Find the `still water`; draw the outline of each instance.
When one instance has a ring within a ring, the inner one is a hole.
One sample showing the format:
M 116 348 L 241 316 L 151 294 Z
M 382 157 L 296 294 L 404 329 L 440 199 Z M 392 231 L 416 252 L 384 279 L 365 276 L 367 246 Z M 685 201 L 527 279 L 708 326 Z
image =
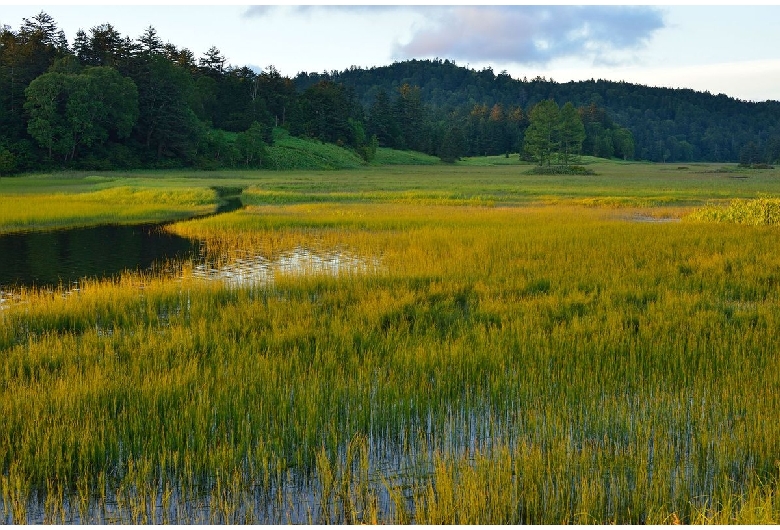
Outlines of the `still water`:
M 48 286 L 68 285 L 82 278 L 103 278 L 115 276 L 126 270 L 148 270 L 167 261 L 186 258 L 198 254 L 200 246 L 198 242 L 176 236 L 161 230 L 159 224 L 127 226 L 110 225 L 43 232 L 14 233 L 0 236 L 0 288 L 31 286 L 43 287 Z
M 266 256 L 249 252 L 238 256 L 205 256 L 205 247 L 200 241 L 183 238 L 165 231 L 160 223 L 130 226 L 108 225 L 41 232 L 28 232 L 0 235 L 0 293 L 22 287 L 55 288 L 61 285 L 67 287 L 84 278 L 97 279 L 114 277 L 125 271 L 153 271 L 173 262 L 192 260 L 194 277 L 210 281 L 219 281 L 235 287 L 272 283 L 277 274 L 303 274 L 310 273 L 332 275 L 372 272 L 379 268 L 378 259 L 369 260 L 339 249 L 315 250 L 300 247 L 276 256 Z M 241 207 L 240 200 L 224 201 L 216 213 L 235 210 Z
M 22 287 L 47 287 L 67 286 L 83 278 L 97 279 L 114 277 L 125 271 L 146 271 L 169 262 L 197 256 L 202 248 L 200 242 L 180 237 L 162 230 L 162 223 L 135 225 L 105 225 L 48 231 L 25 232 L 0 235 L 0 290 Z M 220 200 L 214 214 L 229 212 L 242 208 L 239 188 L 215 188 Z

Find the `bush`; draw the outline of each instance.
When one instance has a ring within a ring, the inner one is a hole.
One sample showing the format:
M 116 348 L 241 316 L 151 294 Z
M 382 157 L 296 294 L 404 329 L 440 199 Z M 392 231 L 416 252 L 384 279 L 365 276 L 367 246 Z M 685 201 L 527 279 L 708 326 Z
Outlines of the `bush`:
M 583 166 L 576 165 L 566 166 L 557 166 L 537 166 L 527 171 L 526 174 L 533 175 L 596 175 L 595 172 Z

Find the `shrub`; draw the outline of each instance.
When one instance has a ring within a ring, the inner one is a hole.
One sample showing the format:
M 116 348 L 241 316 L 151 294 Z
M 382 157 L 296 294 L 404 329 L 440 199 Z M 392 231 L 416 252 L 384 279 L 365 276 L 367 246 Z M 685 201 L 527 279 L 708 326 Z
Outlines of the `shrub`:
M 571 165 L 569 166 L 537 166 L 526 172 L 526 174 L 533 175 L 596 175 L 595 172 L 583 166 L 575 165 Z

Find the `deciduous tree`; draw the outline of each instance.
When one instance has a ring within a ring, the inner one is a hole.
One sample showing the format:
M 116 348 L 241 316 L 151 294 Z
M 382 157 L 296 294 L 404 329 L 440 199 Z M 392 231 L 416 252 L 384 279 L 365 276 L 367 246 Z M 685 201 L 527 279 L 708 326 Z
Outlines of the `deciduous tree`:
M 76 158 L 78 146 L 90 146 L 104 142 L 110 138 L 117 140 L 128 137 L 138 117 L 138 95 L 136 87 L 132 80 L 122 77 L 116 70 L 106 67 L 86 68 L 82 74 L 51 72 L 38 77 L 29 86 L 25 92 L 27 99 L 25 107 L 29 114 L 28 132 L 40 145 L 48 150 L 50 158 L 53 154 L 61 155 L 65 161 Z
M 254 122 L 248 130 L 238 134 L 236 137 L 236 147 L 241 158 L 245 166 L 250 167 L 260 167 L 265 154 L 265 147 L 264 138 L 265 134 L 263 126 L 259 122 Z

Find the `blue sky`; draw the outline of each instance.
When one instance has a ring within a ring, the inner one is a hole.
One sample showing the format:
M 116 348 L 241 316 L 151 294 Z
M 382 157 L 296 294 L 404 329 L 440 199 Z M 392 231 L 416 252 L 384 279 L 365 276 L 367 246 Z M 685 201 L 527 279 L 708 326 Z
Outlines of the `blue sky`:
M 86 30 L 108 21 L 124 36 L 137 37 L 151 24 L 163 40 L 191 50 L 198 58 L 212 45 L 220 49 L 231 65 L 263 68 L 273 64 L 283 75 L 293 76 L 299 72 L 341 70 L 352 66 L 379 66 L 410 58 L 443 58 L 478 70 L 490 66 L 496 73 L 505 70 L 515 78 L 542 76 L 561 82 L 595 78 L 722 93 L 749 101 L 780 100 L 780 34 L 777 30 L 780 6 L 768 5 L 747 6 L 607 5 L 501 5 L 482 7 L 462 5 L 407 6 L 311 5 L 307 6 L 193 5 L 141 5 L 0 5 L 0 23 L 18 29 L 24 17 L 31 17 L 42 10 L 52 15 L 71 43 L 79 27 Z

